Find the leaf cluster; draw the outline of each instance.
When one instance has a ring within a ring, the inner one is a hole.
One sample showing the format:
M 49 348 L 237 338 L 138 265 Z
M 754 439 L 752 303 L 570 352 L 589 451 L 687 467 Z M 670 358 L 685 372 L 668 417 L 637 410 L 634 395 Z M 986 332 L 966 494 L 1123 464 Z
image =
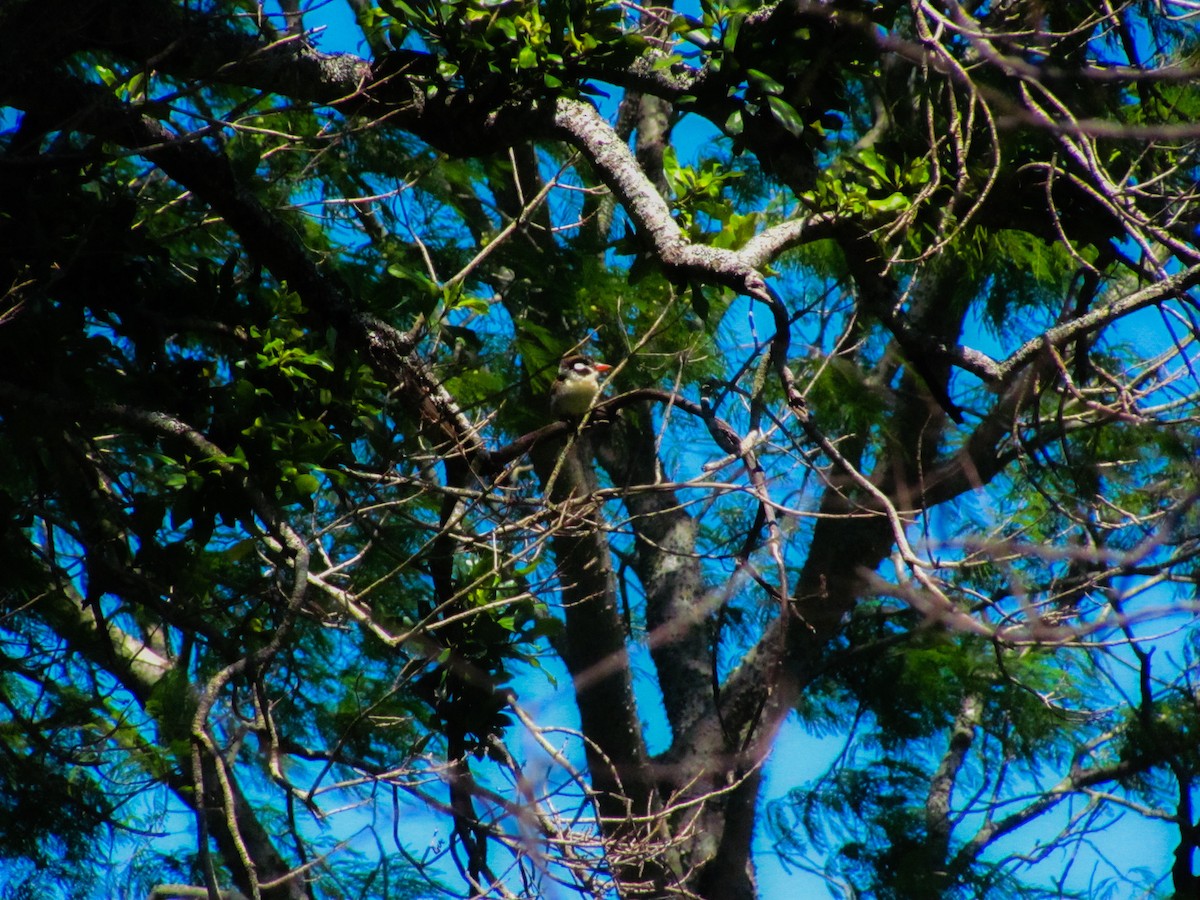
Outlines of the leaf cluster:
M 425 85 L 426 96 L 433 99 L 444 86 L 469 86 L 471 90 L 487 90 L 487 85 L 501 86 L 527 96 L 538 96 L 549 90 L 569 93 L 588 90 L 582 80 L 583 65 L 620 67 L 633 61 L 645 46 L 643 39 L 621 27 L 621 8 L 599 0 L 546 4 L 525 0 L 491 3 L 474 0 L 463 2 L 386 0 L 379 5 L 390 17 L 380 23 L 395 51 L 411 44 L 436 55 L 436 76 Z

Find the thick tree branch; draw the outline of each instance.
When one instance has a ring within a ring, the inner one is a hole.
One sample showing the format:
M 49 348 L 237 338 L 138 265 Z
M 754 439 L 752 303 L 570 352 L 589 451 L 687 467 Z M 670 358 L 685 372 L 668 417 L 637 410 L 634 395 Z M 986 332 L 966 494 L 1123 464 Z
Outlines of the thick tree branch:
M 948 862 L 950 841 L 953 825 L 951 820 L 952 796 L 968 752 L 972 747 L 983 707 L 979 697 L 967 694 L 962 700 L 950 732 L 949 744 L 931 780 L 925 806 L 925 825 L 929 843 L 928 850 L 930 863 L 934 871 L 942 871 Z
M 601 179 L 617 197 L 636 225 L 638 232 L 673 279 L 684 281 L 695 279 L 724 285 L 740 293 L 768 302 L 764 277 L 744 258 L 736 252 L 689 242 L 672 216 L 669 207 L 640 166 L 633 153 L 591 104 L 573 99 L 560 99 L 556 105 L 553 123 L 559 136 L 582 151 Z
M 110 623 L 101 624 L 93 611 L 69 591 L 57 590 L 43 593 L 36 611 L 73 649 L 102 669 L 113 673 L 145 709 L 167 677 L 174 673 L 174 664 L 160 655 L 149 645 Z M 186 761 L 177 758 L 169 782 L 180 798 L 203 814 L 207 830 L 230 862 L 240 859 L 239 848 L 248 850 L 254 862 L 255 874 L 237 864 L 231 866 L 241 890 L 250 895 L 257 884 L 272 883 L 275 887 L 259 892 L 265 900 L 300 900 L 308 896 L 301 879 L 292 877 L 292 869 L 275 849 L 272 839 L 235 780 L 226 781 L 232 806 L 216 802 L 217 795 L 210 796 L 211 808 L 198 803 L 194 784 L 180 773 L 186 770 Z M 188 711 L 166 703 L 161 705 L 160 715 L 173 720 Z M 214 765 L 211 758 L 204 763 L 207 785 L 216 782 Z M 160 716 L 159 723 L 165 734 L 177 737 L 170 722 L 163 723 Z M 237 838 L 231 823 L 236 823 Z
M 603 510 L 593 497 L 598 484 L 591 464 L 590 437 L 580 433 L 568 446 L 540 444 L 533 454 L 535 467 L 559 519 L 551 539 L 560 579 L 566 631 L 560 654 L 572 676 L 586 747 L 588 765 L 603 830 L 614 840 L 638 842 L 649 836 L 644 823 L 651 820 L 659 805 L 632 686 L 629 653 L 626 646 L 607 540 L 600 519 Z M 624 884 L 652 884 L 648 892 L 632 889 L 629 896 L 656 896 L 667 878 L 668 861 L 662 859 L 644 869 L 636 864 L 621 874 Z
M 711 712 L 715 701 L 709 685 L 709 648 L 707 615 L 696 615 L 697 604 L 702 604 L 703 585 L 696 545 L 697 525 L 673 490 L 664 487 L 656 491 L 629 490 L 623 497 L 637 541 L 633 562 L 646 597 L 646 624 L 668 718 L 674 734 L 684 733 L 693 723 Z M 653 485 L 662 482 L 649 404 L 638 410 L 637 422 L 619 421 L 604 438 L 597 441 L 597 456 L 617 486 Z

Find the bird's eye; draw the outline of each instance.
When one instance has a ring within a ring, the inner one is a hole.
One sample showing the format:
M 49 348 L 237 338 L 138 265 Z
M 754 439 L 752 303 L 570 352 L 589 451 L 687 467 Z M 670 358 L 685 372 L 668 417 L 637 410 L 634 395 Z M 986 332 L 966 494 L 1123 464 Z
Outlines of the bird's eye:
M 581 362 L 577 362 L 573 365 L 573 369 L 578 373 L 582 374 L 587 372 L 588 368 L 587 364 Z

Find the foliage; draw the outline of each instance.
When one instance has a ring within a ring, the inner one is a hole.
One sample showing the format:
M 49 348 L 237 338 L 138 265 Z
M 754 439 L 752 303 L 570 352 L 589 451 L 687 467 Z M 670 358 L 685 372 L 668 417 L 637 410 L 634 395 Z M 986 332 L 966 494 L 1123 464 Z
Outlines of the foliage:
M 1195 16 L 1187 3 L 712 2 L 677 9 L 602 1 L 348 0 L 333 3 L 137 0 L 115 14 L 98 0 L 62 0 L 51 22 L 32 0 L 0 5 L 0 444 L 8 464 L 0 481 L 0 878 L 9 897 L 237 892 L 255 898 L 550 895 L 749 898 L 812 888 L 869 897 L 1197 894 L 1196 559 L 1200 225 Z M 598 407 L 581 422 L 551 422 L 546 398 L 563 355 L 583 351 L 612 363 Z M 1116 843 L 1121 828 L 1154 834 L 1174 850 L 1136 868 Z M 842 749 L 820 766 L 797 762 L 808 747 L 836 739 Z

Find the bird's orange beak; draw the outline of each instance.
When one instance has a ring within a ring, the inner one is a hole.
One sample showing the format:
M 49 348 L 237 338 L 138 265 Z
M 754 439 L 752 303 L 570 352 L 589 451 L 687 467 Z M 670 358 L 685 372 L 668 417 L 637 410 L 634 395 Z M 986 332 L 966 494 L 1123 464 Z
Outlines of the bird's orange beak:
M 601 373 L 610 371 L 613 367 L 610 365 L 603 363 L 594 363 L 594 367 L 596 371 Z

